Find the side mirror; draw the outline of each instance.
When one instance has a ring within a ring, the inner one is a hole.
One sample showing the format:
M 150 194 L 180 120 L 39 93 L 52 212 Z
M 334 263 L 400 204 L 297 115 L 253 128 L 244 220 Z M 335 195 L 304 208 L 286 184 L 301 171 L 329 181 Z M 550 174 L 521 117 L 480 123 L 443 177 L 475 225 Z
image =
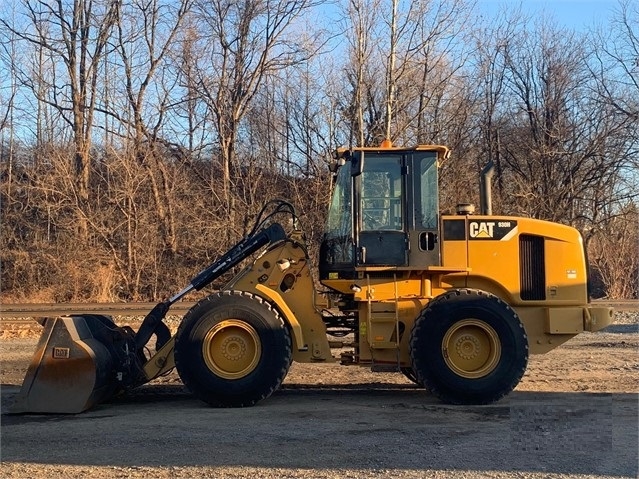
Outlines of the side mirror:
M 344 158 L 339 158 L 330 162 L 328 166 L 331 173 L 336 174 L 340 167 L 342 167 L 345 163 L 345 162 Z

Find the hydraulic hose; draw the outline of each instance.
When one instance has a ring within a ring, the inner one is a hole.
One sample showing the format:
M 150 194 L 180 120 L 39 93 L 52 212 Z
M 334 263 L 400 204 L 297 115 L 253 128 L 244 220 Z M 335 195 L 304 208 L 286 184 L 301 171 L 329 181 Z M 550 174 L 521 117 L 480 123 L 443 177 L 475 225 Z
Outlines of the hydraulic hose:
M 136 350 L 142 349 L 156 331 L 172 304 L 193 289 L 200 290 L 209 284 L 214 280 L 264 246 L 268 244 L 286 239 L 287 235 L 280 223 L 275 223 L 243 239 L 216 261 L 198 274 L 191 280 L 189 285 L 168 300 L 157 304 L 145 317 L 135 337 Z M 160 342 L 165 341 L 166 332 L 162 331 L 158 338 Z

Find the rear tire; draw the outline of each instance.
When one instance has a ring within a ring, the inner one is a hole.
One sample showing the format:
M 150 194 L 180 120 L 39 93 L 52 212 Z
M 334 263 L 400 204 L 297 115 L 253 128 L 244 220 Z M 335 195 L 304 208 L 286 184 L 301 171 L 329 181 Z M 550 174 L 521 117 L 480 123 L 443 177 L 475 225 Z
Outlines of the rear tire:
M 488 404 L 498 400 L 513 390 L 519 382 L 526 369 L 528 357 L 528 345 L 526 333 L 514 310 L 499 298 L 487 292 L 469 289 L 458 289 L 447 292 L 431 302 L 416 319 L 411 333 L 410 350 L 412 368 L 419 380 L 438 397 L 445 402 L 455 404 Z
M 200 399 L 213 406 L 220 407 L 241 407 L 250 406 L 268 397 L 280 386 L 288 371 L 292 356 L 290 334 L 280 314 L 261 298 L 246 292 L 224 291 L 201 300 L 185 316 L 176 334 L 175 351 L 176 368 L 184 384 Z

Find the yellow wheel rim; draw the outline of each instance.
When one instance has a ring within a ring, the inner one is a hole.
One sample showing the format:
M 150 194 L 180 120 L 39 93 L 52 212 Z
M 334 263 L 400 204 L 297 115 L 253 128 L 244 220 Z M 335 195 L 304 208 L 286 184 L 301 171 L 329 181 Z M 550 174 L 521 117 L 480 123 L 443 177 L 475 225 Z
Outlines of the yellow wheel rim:
M 228 319 L 217 324 L 207 332 L 202 345 L 203 358 L 208 368 L 218 376 L 227 379 L 236 379 L 244 377 L 252 372 L 258 365 L 261 355 L 261 343 L 257 331 L 249 324 L 243 321 L 235 319 Z
M 495 330 L 488 324 L 482 321 L 474 319 L 467 319 L 455 323 L 447 332 L 442 341 L 442 352 L 445 362 L 451 370 L 461 377 L 473 379 L 485 376 L 494 370 L 498 363 L 501 355 L 501 343 Z

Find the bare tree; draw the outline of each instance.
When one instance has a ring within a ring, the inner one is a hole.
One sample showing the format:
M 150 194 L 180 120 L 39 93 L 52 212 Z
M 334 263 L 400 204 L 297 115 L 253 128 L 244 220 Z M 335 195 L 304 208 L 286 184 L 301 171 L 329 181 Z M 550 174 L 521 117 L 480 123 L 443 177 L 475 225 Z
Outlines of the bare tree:
M 506 167 L 512 198 L 517 198 L 515 207 L 523 214 L 558 221 L 570 222 L 574 220 L 579 192 L 592 187 L 593 175 L 597 169 L 597 143 L 602 137 L 608 119 L 599 112 L 589 107 L 588 76 L 585 67 L 586 57 L 581 42 L 570 32 L 556 30 L 550 23 L 542 21 L 536 30 L 519 31 L 518 40 L 509 43 L 505 52 L 507 99 L 514 108 L 504 114 L 501 145 L 504 149 L 502 156 Z
M 601 145 L 602 155 L 609 155 L 608 163 L 607 174 L 598 183 L 597 194 L 592 196 L 590 202 L 580 208 L 586 219 L 583 228 L 591 262 L 603 284 L 601 294 L 611 297 L 624 298 L 639 297 L 639 249 L 637 207 L 639 200 L 639 139 L 639 4 L 628 0 L 619 0 L 610 24 L 592 31 L 588 66 L 593 79 L 592 91 L 595 100 L 592 107 L 605 113 L 616 122 Z
M 116 22 L 119 5 L 118 0 L 77 0 L 70 4 L 62 0 L 37 1 L 33 0 L 23 0 L 24 12 L 30 23 L 29 28 L 25 31 L 15 29 L 3 20 L 3 25 L 21 38 L 48 51 L 58 64 L 64 66 L 64 77 L 56 81 L 53 99 L 39 99 L 49 103 L 61 113 L 63 119 L 72 127 L 74 147 L 73 157 L 76 199 L 80 210 L 89 199 L 89 184 L 92 137 L 97 96 L 96 92 L 100 67 L 110 35 Z M 87 238 L 87 228 L 84 215 L 80 212 L 77 219 L 81 237 Z M 33 92 L 38 95 L 38 89 Z
M 314 5 L 313 0 L 243 0 L 239 2 L 228 0 L 216 0 L 198 3 L 197 14 L 200 21 L 201 40 L 206 46 L 208 57 L 199 59 L 199 84 L 204 98 L 214 117 L 218 137 L 222 176 L 222 197 L 226 212 L 232 223 L 235 212 L 232 195 L 233 182 L 231 172 L 236 162 L 236 149 L 241 122 L 266 75 L 305 61 L 312 54 L 307 49 L 308 42 L 301 43 L 296 40 L 292 28 L 303 13 Z
M 365 114 L 368 92 L 374 79 L 370 65 L 373 53 L 373 46 L 376 41 L 375 35 L 376 21 L 375 12 L 379 11 L 381 5 L 379 0 L 349 0 L 344 8 L 346 25 L 344 29 L 348 41 L 350 62 L 347 68 L 346 78 L 352 91 L 350 105 L 345 105 L 344 109 L 349 119 L 351 137 L 349 143 L 358 146 L 365 146 L 367 143 Z
M 17 43 L 15 34 L 8 32 L 2 32 L 2 42 L 0 42 L 0 65 L 3 65 L 4 71 L 9 72 L 9 84 L 0 89 L 0 161 L 6 164 L 6 171 L 7 179 L 6 183 L 7 189 L 6 193 L 9 200 L 11 199 L 11 189 L 13 181 L 15 157 L 16 139 L 15 130 L 16 98 L 18 94 L 17 75 Z
M 503 169 L 500 144 L 501 129 L 506 126 L 505 120 L 509 117 L 509 113 L 506 83 L 507 72 L 506 55 L 510 48 L 510 43 L 515 40 L 517 32 L 526 21 L 521 15 L 519 11 L 515 10 L 507 15 L 501 14 L 489 24 L 479 26 L 473 33 L 475 48 L 473 54 L 473 76 L 476 81 L 476 95 L 473 101 L 475 105 L 474 115 L 477 126 L 473 130 L 476 142 L 472 166 L 474 171 L 479 172 L 483 166 L 490 162 L 494 165 L 499 188 L 495 191 L 496 195 L 504 189 L 503 177 L 502 173 Z
M 612 25 L 601 28 L 593 33 L 591 46 L 593 51 L 594 61 L 590 64 L 593 75 L 597 78 L 599 87 L 598 92 L 603 101 L 612 105 L 618 114 L 628 117 L 630 121 L 639 122 L 639 5 L 635 2 L 628 0 L 619 0 L 617 10 L 613 16 Z
M 465 27 L 464 19 L 470 14 L 469 2 L 462 0 L 444 2 L 434 1 L 400 2 L 395 0 L 368 2 L 352 0 L 346 12 L 350 28 L 345 29 L 350 40 L 349 82 L 353 93 L 353 105 L 347 112 L 356 128 L 359 144 L 379 143 L 384 138 L 410 143 L 426 141 L 443 140 L 440 127 L 438 134 L 439 115 L 449 93 L 458 88 L 456 77 L 463 65 L 466 53 L 457 41 L 461 37 Z
M 121 9 L 117 24 L 117 50 L 120 56 L 124 73 L 124 91 L 128 102 L 126 114 L 117 114 L 126 127 L 132 158 L 143 166 L 151 185 L 155 207 L 167 251 L 174 255 L 177 251 L 177 243 L 175 217 L 173 209 L 171 187 L 172 182 L 166 167 L 156 151 L 159 133 L 169 103 L 172 98 L 171 91 L 162 91 L 163 85 L 154 81 L 158 71 L 165 67 L 164 63 L 171 49 L 180 44 L 176 41 L 184 20 L 192 5 L 192 0 L 182 0 L 177 3 L 158 0 L 144 0 Z M 149 91 L 154 85 L 157 89 L 153 97 L 149 98 Z
M 326 43 L 326 27 L 309 14 L 319 0 L 22 0 L 4 8 L 0 21 L 0 62 L 7 77 L 0 83 L 0 203 L 1 209 L 0 253 L 3 269 L 3 297 L 48 301 L 90 299 L 156 299 L 178 289 L 246 230 L 266 197 L 283 196 L 296 203 L 314 255 L 331 189 L 326 167 L 329 152 L 338 145 L 375 145 L 388 136 L 397 144 L 440 142 L 452 147 L 453 157 L 441 166 L 441 203 L 446 209 L 461 201 L 476 201 L 479 168 L 490 158 L 498 165 L 495 211 L 549 219 L 577 226 L 582 233 L 599 286 L 597 293 L 612 296 L 637 295 L 637 222 L 639 137 L 638 12 L 633 0 L 620 0 L 612 22 L 589 37 L 556 26 L 547 16 L 534 23 L 512 10 L 489 25 L 470 15 L 473 0 L 345 0 L 341 3 L 344 20 L 329 27 L 343 30 Z
M 630 202 L 616 211 L 615 215 L 609 216 L 607 221 L 600 225 L 599 233 L 592 236 L 589 243 L 590 265 L 596 270 L 595 285 L 601 285 L 593 292 L 597 297 L 601 296 L 611 298 L 639 298 L 639 257 L 637 250 L 639 243 L 639 215 L 637 203 Z

